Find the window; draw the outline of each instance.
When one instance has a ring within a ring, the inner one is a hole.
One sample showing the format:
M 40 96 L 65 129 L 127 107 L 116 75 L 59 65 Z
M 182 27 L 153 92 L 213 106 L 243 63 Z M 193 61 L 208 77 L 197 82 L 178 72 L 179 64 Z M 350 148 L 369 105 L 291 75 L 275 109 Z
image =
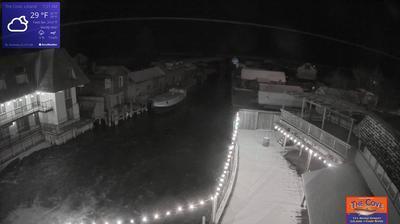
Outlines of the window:
M 0 114 L 2 114 L 6 112 L 6 109 L 5 104 L 0 104 Z
M 111 87 L 111 79 L 105 79 L 105 89 L 110 89 Z
M 14 108 L 15 114 L 17 114 L 22 113 L 22 112 L 27 110 L 26 104 L 26 100 L 25 97 L 21 97 L 21 98 L 15 100 L 14 103 Z
M 16 76 L 15 75 L 16 80 L 16 83 L 19 84 L 23 84 L 28 83 L 28 79 L 25 67 L 18 67 L 14 69 Z
M 23 84 L 28 83 L 28 81 L 27 74 L 25 73 L 17 75 L 16 76 L 16 83 L 19 84 Z
M 119 87 L 122 88 L 123 87 L 123 83 L 124 79 L 123 81 L 123 76 L 119 76 Z

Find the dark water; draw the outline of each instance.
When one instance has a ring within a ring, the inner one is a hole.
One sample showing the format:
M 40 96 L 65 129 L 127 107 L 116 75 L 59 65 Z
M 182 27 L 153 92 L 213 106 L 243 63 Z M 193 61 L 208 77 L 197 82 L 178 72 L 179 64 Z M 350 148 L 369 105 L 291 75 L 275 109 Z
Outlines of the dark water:
M 59 217 L 74 216 L 78 218 L 85 217 L 119 217 L 126 218 L 145 213 L 150 215 L 155 211 L 165 211 L 165 209 L 175 209 L 177 204 L 185 205 L 192 200 L 207 197 L 214 187 L 215 179 L 221 169 L 224 153 L 229 142 L 232 118 L 228 81 L 221 76 L 209 81 L 206 86 L 189 96 L 184 105 L 171 113 L 159 115 L 150 114 L 126 121 L 114 128 L 99 128 L 80 136 L 64 145 L 51 148 L 37 152 L 6 169 L 0 175 L 0 219 L 7 223 L 27 210 L 33 213 L 49 213 Z M 207 209 L 203 210 L 189 216 L 185 215 L 179 222 L 198 222 Z

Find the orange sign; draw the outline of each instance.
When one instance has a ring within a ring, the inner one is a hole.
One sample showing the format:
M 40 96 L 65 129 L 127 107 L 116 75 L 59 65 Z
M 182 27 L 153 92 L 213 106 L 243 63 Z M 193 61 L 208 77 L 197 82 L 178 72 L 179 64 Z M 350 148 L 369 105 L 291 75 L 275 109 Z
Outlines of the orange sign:
M 347 223 L 368 223 L 367 220 L 373 219 L 377 221 L 377 218 L 381 221 L 373 223 L 387 223 L 387 219 L 388 207 L 387 208 L 388 201 L 387 197 L 358 197 L 350 196 L 346 198 L 346 207 Z

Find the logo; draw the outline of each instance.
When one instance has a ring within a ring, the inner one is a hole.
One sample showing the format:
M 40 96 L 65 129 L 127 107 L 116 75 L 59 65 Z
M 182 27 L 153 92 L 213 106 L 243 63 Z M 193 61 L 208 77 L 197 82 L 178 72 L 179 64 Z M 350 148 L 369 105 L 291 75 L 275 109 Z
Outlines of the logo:
M 346 197 L 346 223 L 351 224 L 358 223 L 356 224 L 372 223 L 376 223 L 387 224 L 388 222 L 387 216 L 388 212 L 387 201 L 387 197 Z
M 21 16 L 19 17 L 13 18 L 7 25 L 7 27 L 8 31 L 13 32 L 25 32 L 28 28 L 28 22 L 25 17 L 26 16 Z

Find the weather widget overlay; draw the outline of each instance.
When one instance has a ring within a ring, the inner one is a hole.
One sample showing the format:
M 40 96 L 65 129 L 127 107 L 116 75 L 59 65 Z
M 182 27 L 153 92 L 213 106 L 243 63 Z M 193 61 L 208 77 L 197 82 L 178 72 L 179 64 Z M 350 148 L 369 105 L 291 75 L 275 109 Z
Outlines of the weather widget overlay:
M 60 48 L 60 2 L 2 2 L 2 44 L 3 48 Z

